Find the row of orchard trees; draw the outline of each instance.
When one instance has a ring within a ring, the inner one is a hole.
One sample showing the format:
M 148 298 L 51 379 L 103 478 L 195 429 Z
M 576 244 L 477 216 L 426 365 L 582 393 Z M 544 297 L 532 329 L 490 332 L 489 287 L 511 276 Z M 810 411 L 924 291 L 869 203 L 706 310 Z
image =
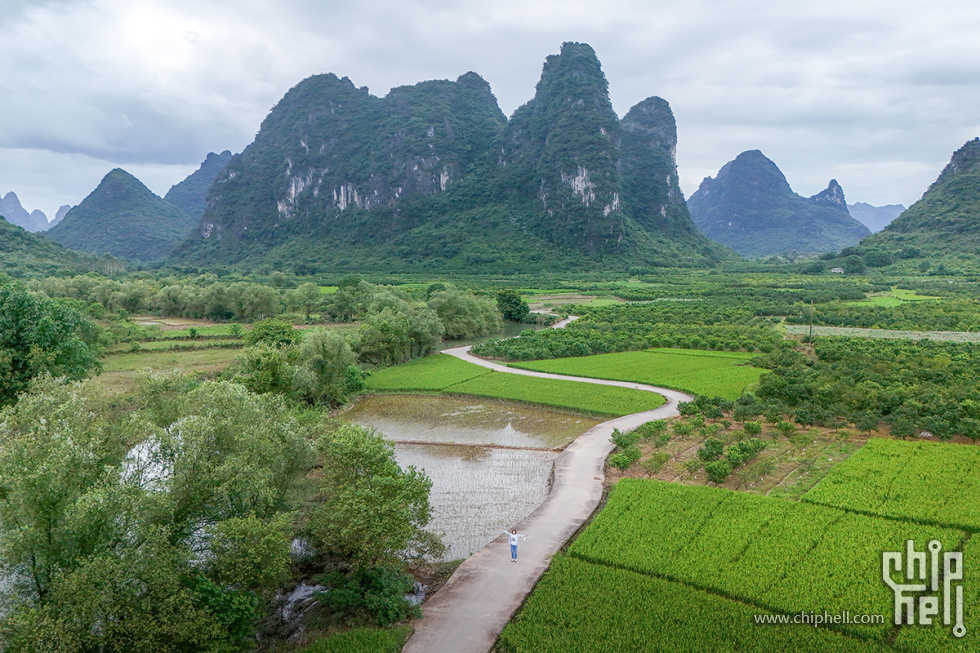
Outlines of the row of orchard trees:
M 337 428 L 322 413 L 304 410 L 284 392 L 253 393 L 236 381 L 198 382 L 179 376 L 141 378 L 136 391 L 123 397 L 102 395 L 98 385 L 51 377 L 81 378 L 98 369 L 90 323 L 68 305 L 0 282 L 0 380 L 4 392 L 0 414 L 0 587 L 4 607 L 0 621 L 0 648 L 12 652 L 233 652 L 253 649 L 262 618 L 275 613 L 274 600 L 300 568 L 318 570 L 331 591 L 325 594 L 329 615 L 341 622 L 361 618 L 381 624 L 404 617 L 410 609 L 403 596 L 411 582 L 402 569 L 406 558 L 438 554 L 442 545 L 423 529 L 429 520 L 429 479 L 419 471 L 398 467 L 392 446 L 376 432 L 350 425 Z M 327 331 L 291 346 L 305 346 L 302 370 L 313 388 L 325 365 L 339 365 L 332 344 L 349 347 L 344 339 L 322 340 Z

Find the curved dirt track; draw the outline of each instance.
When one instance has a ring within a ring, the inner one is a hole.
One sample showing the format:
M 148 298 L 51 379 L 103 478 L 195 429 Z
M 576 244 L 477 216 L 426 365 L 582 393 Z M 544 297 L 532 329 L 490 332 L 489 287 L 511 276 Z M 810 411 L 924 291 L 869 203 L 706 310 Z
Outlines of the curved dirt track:
M 603 489 L 605 459 L 614 447 L 610 439 L 613 429 L 630 430 L 648 421 L 678 415 L 677 402 L 690 401 L 692 397 L 684 393 L 642 384 L 568 376 L 514 369 L 469 355 L 469 346 L 442 352 L 469 362 L 504 373 L 586 382 L 655 392 L 664 396 L 667 402 L 657 409 L 616 418 L 597 425 L 569 444 L 555 461 L 552 487 L 549 495 L 535 511 L 514 527 L 528 536 L 520 543 L 518 564 L 511 563 L 507 539 L 503 534 L 464 561 L 442 588 L 423 605 L 423 618 L 418 622 L 402 653 L 488 653 L 500 633 L 549 565 L 551 557 L 566 543 L 598 506 Z

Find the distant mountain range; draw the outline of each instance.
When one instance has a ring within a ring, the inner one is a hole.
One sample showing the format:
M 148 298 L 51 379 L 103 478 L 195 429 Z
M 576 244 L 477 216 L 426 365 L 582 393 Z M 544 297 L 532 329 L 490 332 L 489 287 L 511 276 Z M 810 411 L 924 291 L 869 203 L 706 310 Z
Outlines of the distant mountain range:
M 533 98 L 506 119 L 485 80 L 471 71 L 454 81 L 437 80 L 396 88 L 381 99 L 333 74 L 314 75 L 292 88 L 269 113 L 253 143 L 239 155 L 210 153 L 198 169 L 160 199 L 124 169 L 115 169 L 76 207 L 62 207 L 50 225 L 42 212 L 27 213 L 14 192 L 0 198 L 0 215 L 30 231 L 50 227 L 45 235 L 67 247 L 89 253 L 194 267 L 262 267 L 297 272 L 455 272 L 503 274 L 549 270 L 642 270 L 650 267 L 709 266 L 737 252 L 746 256 L 837 251 L 858 243 L 868 251 L 980 253 L 980 143 L 976 138 L 959 149 L 939 178 L 913 207 L 847 204 L 841 186 L 833 179 L 825 190 L 807 199 L 794 192 L 778 167 L 758 150 L 745 151 L 703 182 L 687 203 L 678 185 L 676 162 L 677 130 L 669 104 L 659 97 L 646 98 L 619 120 L 611 106 L 606 78 L 590 45 L 565 42 L 559 54 L 547 57 Z M 12 236 L 24 257 L 34 246 L 21 235 Z M 38 251 L 42 260 L 53 261 L 53 250 Z
M 847 205 L 848 211 L 850 215 L 863 224 L 868 227 L 871 232 L 875 233 L 881 230 L 906 210 L 905 206 L 900 204 L 894 205 L 875 206 L 862 202 Z
M 312 76 L 291 89 L 267 116 L 254 142 L 230 161 L 212 185 L 201 225 L 171 260 L 184 265 L 267 265 L 298 270 L 435 270 L 506 273 L 544 269 L 584 269 L 658 265 L 704 265 L 729 254 L 703 237 L 691 221 L 678 183 L 675 159 L 676 125 L 668 104 L 660 98 L 648 98 L 619 120 L 610 104 L 607 82 L 595 53 L 587 44 L 564 43 L 559 54 L 547 57 L 534 97 L 506 120 L 486 81 L 472 71 L 453 81 L 430 81 L 393 89 L 382 99 L 333 74 Z
M 40 209 L 29 212 L 23 208 L 17 195 L 13 192 L 9 192 L 4 196 L 0 196 L 0 216 L 10 223 L 19 226 L 32 233 L 46 230 L 51 226 L 46 215 Z
M 881 231 L 865 239 L 861 245 L 869 248 L 894 251 L 918 251 L 926 255 L 965 253 L 973 255 L 980 254 L 980 139 L 975 138 L 954 152 L 949 163 L 921 198 Z
M 705 236 L 725 245 L 746 256 L 766 256 L 790 252 L 815 253 L 838 250 L 857 243 L 871 231 L 849 215 L 842 188 L 832 179 L 827 189 L 807 199 L 793 192 L 785 177 L 775 164 L 756 149 L 743 153 L 722 167 L 715 178 L 707 177 L 688 202 L 693 221 Z

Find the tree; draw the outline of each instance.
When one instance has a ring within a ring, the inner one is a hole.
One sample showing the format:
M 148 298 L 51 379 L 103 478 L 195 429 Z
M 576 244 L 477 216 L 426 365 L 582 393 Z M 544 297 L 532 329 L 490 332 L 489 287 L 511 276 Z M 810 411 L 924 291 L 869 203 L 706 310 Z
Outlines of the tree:
M 860 274 L 865 272 L 866 267 L 864 262 L 861 257 L 856 254 L 851 254 L 845 258 L 843 265 L 844 270 L 846 274 Z
M 723 459 L 707 462 L 704 467 L 709 481 L 718 484 L 723 483 L 732 472 L 731 464 L 726 460 Z
M 274 347 L 280 347 L 295 344 L 300 340 L 301 334 L 289 323 L 282 320 L 269 318 L 255 323 L 251 331 L 245 335 L 245 340 L 248 345 L 255 345 L 260 343 Z
M 348 424 L 333 433 L 321 437 L 318 444 L 323 466 L 316 499 L 303 512 L 305 533 L 315 547 L 326 554 L 362 565 L 380 566 L 408 555 L 422 555 L 440 552 L 441 544 L 424 530 L 432 514 L 428 499 L 431 482 L 424 473 L 412 467 L 402 471 L 395 460 L 393 446 L 374 430 Z
M 321 293 L 316 283 L 309 282 L 301 285 L 293 291 L 289 292 L 289 302 L 292 307 L 302 309 L 308 322 L 311 318 L 312 312 L 318 309 L 323 303 Z
M 379 313 L 370 315 L 359 329 L 357 335 L 357 349 L 361 360 L 379 366 L 387 366 L 410 360 L 412 351 L 411 322 L 405 314 L 386 307 Z
M 519 322 L 525 322 L 530 314 L 530 310 L 528 305 L 517 291 L 512 289 L 505 289 L 497 293 L 496 300 L 497 306 L 504 319 Z
M 491 298 L 477 296 L 471 293 L 448 286 L 445 290 L 434 292 L 427 303 L 430 308 L 435 311 L 444 326 L 446 336 L 455 339 L 470 337 L 498 330 L 501 325 L 500 313 Z
M 18 394 L 26 390 L 31 380 L 43 374 L 75 380 L 82 379 L 100 368 L 98 357 L 98 329 L 63 301 L 50 300 L 12 285 L 0 285 L 0 405 L 13 404 Z
M 297 375 L 297 384 L 304 399 L 309 403 L 316 404 L 337 405 L 345 403 L 351 393 L 359 391 L 358 387 L 350 387 L 360 376 L 360 371 L 357 365 L 357 357 L 342 333 L 322 328 L 315 328 L 308 331 L 298 349 L 298 356 L 300 371 Z
M 47 379 L 37 382 L 20 401 L 0 414 L 0 566 L 13 571 L 9 588 L 14 607 L 2 624 L 9 650 L 35 651 L 42 641 L 53 651 L 236 651 L 250 632 L 259 593 L 281 577 L 289 556 L 291 506 L 312 465 L 313 453 L 306 434 L 278 397 L 250 395 L 241 385 L 222 382 L 191 387 L 170 377 L 145 379 L 133 400 L 137 410 L 120 420 L 112 406 L 84 388 Z
M 410 325 L 408 335 L 411 341 L 411 358 L 424 356 L 434 351 L 441 341 L 445 328 L 437 313 L 426 305 L 419 304 L 411 307 L 408 312 Z

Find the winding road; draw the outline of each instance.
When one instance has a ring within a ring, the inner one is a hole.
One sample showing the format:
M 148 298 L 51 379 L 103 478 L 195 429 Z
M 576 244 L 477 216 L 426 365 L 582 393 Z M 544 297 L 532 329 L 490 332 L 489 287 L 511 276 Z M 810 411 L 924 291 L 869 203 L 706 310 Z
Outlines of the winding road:
M 552 487 L 547 499 L 515 528 L 527 535 L 519 547 L 519 563 L 511 564 L 506 537 L 502 535 L 468 558 L 459 566 L 444 586 L 423 604 L 423 615 L 401 653 L 488 653 L 500 633 L 549 565 L 551 558 L 578 530 L 598 506 L 603 490 L 605 460 L 614 447 L 610 439 L 614 429 L 631 430 L 648 421 L 676 416 L 678 402 L 693 400 L 691 396 L 677 391 L 641 384 L 561 375 L 515 369 L 472 356 L 466 346 L 442 352 L 498 372 L 622 387 L 658 393 L 666 398 L 666 403 L 657 409 L 624 416 L 598 424 L 569 444 L 555 460 Z M 554 325 L 559 329 L 571 320 Z

